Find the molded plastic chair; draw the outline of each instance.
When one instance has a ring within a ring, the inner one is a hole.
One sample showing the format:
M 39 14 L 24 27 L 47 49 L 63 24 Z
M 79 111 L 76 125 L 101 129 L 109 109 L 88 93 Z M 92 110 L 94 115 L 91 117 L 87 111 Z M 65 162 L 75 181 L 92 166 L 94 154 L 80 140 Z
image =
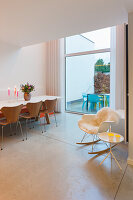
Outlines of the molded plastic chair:
M 41 125 L 40 116 L 39 115 L 42 104 L 42 101 L 39 102 L 33 103 L 28 103 L 27 102 L 26 107 L 28 111 L 28 113 L 24 113 L 24 114 L 20 116 L 25 119 L 26 119 L 26 140 L 27 138 L 27 123 L 30 118 L 30 122 L 32 118 L 39 118 L 40 123 L 40 127 Z M 43 131 L 42 132 L 43 134 Z
M 86 93 L 82 93 L 83 101 L 82 108 L 83 110 L 85 103 L 86 105 L 86 110 L 87 108 L 87 94 Z
M 3 148 L 3 134 L 4 134 L 3 130 L 5 126 L 9 124 L 11 125 L 13 123 L 17 123 L 17 126 L 19 123 L 21 133 L 24 141 L 23 133 L 20 121 L 19 120 L 19 115 L 23 106 L 24 105 L 18 105 L 20 106 L 8 107 L 3 107 L 1 110 L 1 112 L 3 113 L 4 117 L 6 118 L 0 121 L 0 125 L 2 125 L 2 140 L 1 151 Z
M 98 95 L 94 94 L 89 94 L 88 97 L 88 102 L 90 102 L 89 112 L 90 111 L 91 111 L 95 110 L 95 104 L 96 106 L 96 110 L 100 110 L 99 109 L 100 105 L 99 107 L 100 99 L 100 97 Z
M 110 95 L 106 94 L 105 97 L 105 106 L 108 107 L 110 106 Z

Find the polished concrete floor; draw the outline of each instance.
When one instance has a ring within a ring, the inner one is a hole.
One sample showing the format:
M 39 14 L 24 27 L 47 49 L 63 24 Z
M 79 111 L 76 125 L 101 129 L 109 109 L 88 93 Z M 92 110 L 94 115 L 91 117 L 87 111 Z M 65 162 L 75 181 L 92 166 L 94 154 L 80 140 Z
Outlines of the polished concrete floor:
M 86 105 L 86 103 L 82 109 L 83 102 L 81 101 L 77 102 L 79 101 L 74 101 L 76 102 L 68 103 L 66 105 L 66 110 L 69 111 L 73 112 L 82 113 L 95 114 L 97 111 L 96 107 L 95 110 L 91 110 L 90 112 L 89 108 L 90 104 L 88 102 L 88 109 L 87 111 Z
M 105 158 L 106 154 L 100 156 L 90 155 L 88 153 L 92 148 L 88 146 L 84 147 L 75 144 L 80 141 L 83 135 L 82 131 L 77 127 L 77 121 L 82 117 L 79 115 L 65 113 L 67 114 L 57 114 L 58 126 L 56 128 L 53 117 L 51 117 L 51 124 L 46 126 L 47 132 L 42 134 L 39 126 L 36 125 L 35 128 L 28 131 L 28 140 L 22 141 L 20 133 L 13 136 L 9 136 L 8 128 L 4 140 L 4 149 L 0 153 L 0 200 L 75 200 L 114 200 L 112 199 L 121 200 L 128 200 L 133 199 L 133 166 L 127 166 L 127 146 L 123 143 L 116 147 L 113 151 L 122 168 L 122 171 L 120 171 L 114 160 L 109 157 L 105 161 L 102 166 L 99 166 L 100 162 Z M 107 147 L 105 146 L 107 145 L 100 143 L 94 147 L 95 150 Z

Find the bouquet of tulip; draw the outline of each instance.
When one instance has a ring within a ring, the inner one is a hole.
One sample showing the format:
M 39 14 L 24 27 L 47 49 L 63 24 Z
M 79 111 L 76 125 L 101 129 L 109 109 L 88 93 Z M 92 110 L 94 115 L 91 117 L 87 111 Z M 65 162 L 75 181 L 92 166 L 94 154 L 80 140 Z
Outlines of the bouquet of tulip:
M 30 85 L 27 81 L 27 84 L 23 85 L 22 83 L 20 86 L 20 90 L 24 93 L 28 93 L 28 94 L 34 90 L 35 88 L 35 86 L 31 84 Z

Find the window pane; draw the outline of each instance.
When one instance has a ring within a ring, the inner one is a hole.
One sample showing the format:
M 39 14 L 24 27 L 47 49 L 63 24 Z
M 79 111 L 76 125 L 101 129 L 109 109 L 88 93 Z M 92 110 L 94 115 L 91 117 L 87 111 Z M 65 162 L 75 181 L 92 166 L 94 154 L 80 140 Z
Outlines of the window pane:
M 66 38 L 66 54 L 81 52 L 88 51 L 97 50 L 106 48 L 110 48 L 110 28 L 104 28 L 106 29 L 102 29 L 86 33 L 84 33 L 80 35 L 71 36 Z
M 66 57 L 66 110 L 77 112 L 79 112 L 96 113 L 100 108 L 105 106 L 109 106 L 110 82 L 110 53 L 101 53 L 97 54 L 93 54 L 85 55 L 78 56 Z M 88 108 L 87 105 L 87 94 L 89 99 L 88 104 Z

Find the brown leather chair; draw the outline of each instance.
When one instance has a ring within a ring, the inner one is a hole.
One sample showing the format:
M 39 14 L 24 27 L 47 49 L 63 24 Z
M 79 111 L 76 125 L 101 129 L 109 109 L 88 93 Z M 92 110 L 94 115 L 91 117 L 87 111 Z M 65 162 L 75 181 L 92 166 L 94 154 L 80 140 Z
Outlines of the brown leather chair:
M 40 110 L 42 106 L 42 101 L 34 103 L 28 103 L 27 102 L 26 107 L 28 111 L 28 113 L 24 113 L 24 114 L 20 116 L 25 119 L 26 119 L 26 140 L 27 138 L 27 124 L 28 120 L 31 120 L 32 118 L 36 118 L 34 119 L 38 118 L 40 122 L 40 126 L 41 126 L 40 115 L 39 117 Z M 43 131 L 42 132 L 43 134 Z
M 8 107 L 3 107 L 1 110 L 1 111 L 5 118 L 1 120 L 0 119 L 0 124 L 2 127 L 2 140 L 1 151 L 3 148 L 3 137 L 4 133 L 3 131 L 4 127 L 10 124 L 10 125 L 14 123 L 17 123 L 17 126 L 19 123 L 21 133 L 24 141 L 23 133 L 20 121 L 19 120 L 19 115 L 23 106 L 24 105 L 18 105 L 20 106 Z

